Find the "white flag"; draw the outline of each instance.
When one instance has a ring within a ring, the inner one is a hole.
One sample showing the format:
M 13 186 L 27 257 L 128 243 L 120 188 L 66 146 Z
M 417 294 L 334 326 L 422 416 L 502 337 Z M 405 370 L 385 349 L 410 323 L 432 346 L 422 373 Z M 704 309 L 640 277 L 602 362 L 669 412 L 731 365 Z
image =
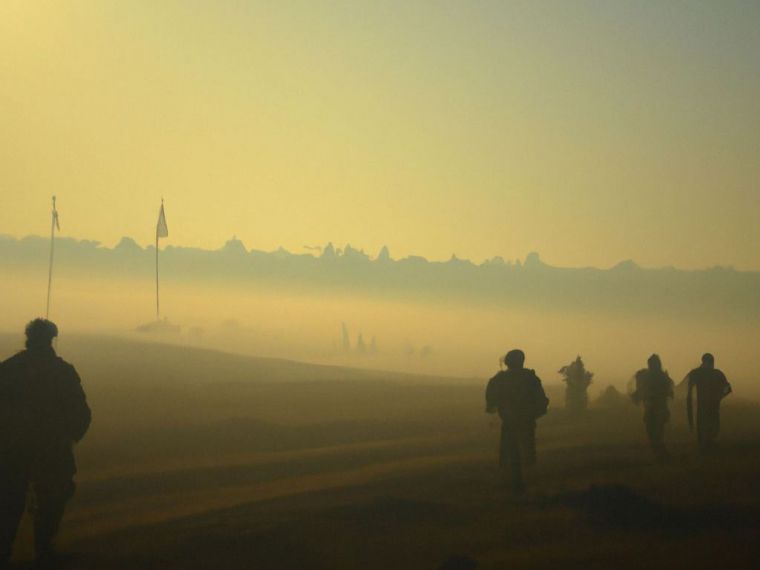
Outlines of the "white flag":
M 55 226 L 58 231 L 60 231 L 59 218 L 57 210 L 54 204 L 53 211 L 53 219 Z
M 160 209 L 159 214 L 156 231 L 156 235 L 157 239 L 163 237 L 168 237 L 168 229 L 166 221 L 163 202 L 162 203 Z

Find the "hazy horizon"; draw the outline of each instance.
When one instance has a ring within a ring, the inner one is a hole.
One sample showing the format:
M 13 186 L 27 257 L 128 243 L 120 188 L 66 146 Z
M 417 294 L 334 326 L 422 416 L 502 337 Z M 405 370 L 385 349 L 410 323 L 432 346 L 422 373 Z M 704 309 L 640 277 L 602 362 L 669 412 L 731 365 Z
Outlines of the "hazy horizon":
M 268 249 L 260 249 L 257 244 L 244 242 L 235 234 L 231 234 L 217 243 L 204 246 L 192 246 L 179 243 L 159 244 L 159 250 L 185 249 L 207 252 L 218 252 L 224 250 L 230 243 L 239 242 L 247 253 L 274 253 L 282 251 L 296 255 L 320 257 L 326 247 L 331 245 L 340 252 L 349 247 L 375 261 L 384 249 L 388 250 L 391 259 L 395 261 L 412 258 L 421 258 L 428 262 L 439 263 L 454 259 L 471 262 L 477 265 L 484 264 L 494 260 L 502 260 L 508 263 L 524 263 L 529 256 L 539 255 L 542 262 L 557 268 L 580 269 L 590 268 L 604 270 L 611 269 L 622 264 L 632 262 L 642 269 L 675 269 L 683 271 L 696 271 L 714 269 L 730 269 L 738 272 L 753 273 L 760 272 L 760 268 L 755 269 L 739 268 L 732 265 L 721 263 L 688 267 L 679 266 L 671 262 L 660 265 L 643 265 L 635 258 L 622 258 L 603 266 L 599 266 L 581 262 L 576 265 L 562 265 L 545 258 L 540 251 L 517 252 L 512 258 L 497 252 L 485 253 L 483 257 L 469 258 L 459 256 L 454 250 L 450 255 L 440 258 L 430 258 L 420 251 L 411 251 L 399 256 L 385 245 L 381 245 L 377 250 L 369 250 L 363 246 L 361 240 L 350 240 L 344 243 L 340 243 L 330 240 L 324 243 L 315 243 L 295 248 L 291 250 L 281 245 Z M 81 244 L 93 244 L 99 248 L 114 250 L 126 240 L 134 243 L 143 250 L 155 251 L 155 238 L 151 240 L 146 239 L 141 241 L 130 235 L 123 235 L 114 241 L 105 242 L 87 237 L 74 237 L 62 232 L 56 232 L 56 239 Z M 49 245 L 50 235 L 30 233 L 17 235 L 2 233 L 0 238 L 7 238 L 18 241 L 31 240 L 45 240 Z

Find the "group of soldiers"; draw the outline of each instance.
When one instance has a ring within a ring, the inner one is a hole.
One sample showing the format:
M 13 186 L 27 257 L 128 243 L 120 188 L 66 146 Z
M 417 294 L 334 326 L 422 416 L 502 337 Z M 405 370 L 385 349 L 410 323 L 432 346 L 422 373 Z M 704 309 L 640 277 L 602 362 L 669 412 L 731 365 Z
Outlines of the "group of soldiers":
M 82 439 L 90 425 L 91 413 L 76 369 L 56 354 L 52 343 L 59 333 L 56 324 L 44 319 L 35 319 L 26 326 L 26 349 L 0 364 L 0 568 L 7 567 L 16 533 L 27 502 L 28 490 L 33 491 L 35 549 L 38 568 L 53 568 L 58 563 L 53 541 L 61 521 L 66 503 L 74 494 L 76 469 L 73 451 L 74 444 Z M 536 420 L 547 413 L 549 401 L 535 371 L 524 367 L 525 355 L 521 350 L 510 350 L 503 359 L 507 369 L 500 372 L 489 381 L 486 390 L 486 411 L 501 416 L 500 465 L 510 470 L 513 492 L 520 494 L 525 492 L 522 464 L 531 465 L 536 461 Z M 710 450 L 718 434 L 720 400 L 732 391 L 724 374 L 715 368 L 712 354 L 702 356 L 702 365 L 689 373 L 687 403 L 689 424 L 693 424 L 692 391 L 696 391 L 697 404 L 696 425 L 700 450 Z M 636 372 L 632 400 L 643 405 L 646 430 L 653 449 L 660 458 L 667 455 L 664 443 L 664 427 L 669 418 L 668 399 L 673 396 L 673 383 L 657 355 L 651 355 L 646 368 Z M 574 364 L 560 371 L 575 380 L 571 390 L 584 391 L 592 379 L 579 357 Z M 586 399 L 573 393 L 567 403 L 585 409 Z
M 723 398 L 732 392 L 732 388 L 723 372 L 715 367 L 715 360 L 713 354 L 705 353 L 701 359 L 701 365 L 688 373 L 685 379 L 687 386 L 687 416 L 690 428 L 694 427 L 694 413 L 693 396 L 696 392 L 696 423 L 697 441 L 701 452 L 708 453 L 713 449 L 720 430 L 720 404 Z M 644 409 L 644 421 L 649 441 L 654 453 L 662 459 L 669 456 L 664 443 L 664 435 L 665 425 L 670 417 L 668 402 L 674 395 L 674 384 L 667 371 L 663 369 L 661 359 L 656 353 L 649 357 L 646 368 L 639 370 L 635 376 L 635 388 L 631 396 L 634 403 L 641 404 Z
M 488 383 L 486 389 L 486 413 L 499 413 L 501 420 L 501 435 L 499 453 L 499 465 L 510 472 L 513 492 L 518 495 L 525 492 L 523 465 L 533 465 L 536 461 L 535 436 L 537 419 L 546 414 L 549 401 L 535 370 L 524 368 L 525 354 L 520 350 L 510 350 L 503 359 L 507 369 L 499 372 Z M 720 429 L 720 402 L 732 391 L 724 373 L 715 367 L 715 360 L 712 354 L 707 353 L 702 356 L 702 365 L 690 371 L 685 379 L 688 389 L 686 401 L 689 426 L 694 429 L 693 394 L 696 393 L 696 432 L 700 451 L 706 453 L 713 449 Z M 670 417 L 668 402 L 674 396 L 674 384 L 656 353 L 647 360 L 647 367 L 638 371 L 634 377 L 635 385 L 630 397 L 634 403 L 642 405 L 647 436 L 655 456 L 662 459 L 669 457 L 664 441 L 665 425 Z M 585 391 L 592 378 L 579 356 L 574 363 L 560 370 L 568 383 L 567 407 L 575 412 L 586 407 Z

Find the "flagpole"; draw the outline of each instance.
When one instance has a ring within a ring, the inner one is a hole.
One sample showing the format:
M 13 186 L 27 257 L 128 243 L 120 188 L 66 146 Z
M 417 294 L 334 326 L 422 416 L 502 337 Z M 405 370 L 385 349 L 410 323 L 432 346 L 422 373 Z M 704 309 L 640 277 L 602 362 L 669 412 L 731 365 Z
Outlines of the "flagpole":
M 49 319 L 51 295 L 52 277 L 54 254 L 55 233 L 56 223 L 56 198 L 54 195 L 52 198 L 51 227 L 51 240 L 50 244 L 49 267 L 46 312 L 46 319 Z
M 155 243 L 156 267 L 156 320 L 160 321 L 159 281 L 159 241 L 161 237 L 168 237 L 168 231 L 164 211 L 164 201 L 162 197 L 158 220 L 156 227 L 156 239 Z
M 156 235 L 155 245 L 156 253 L 156 321 L 160 320 L 159 290 L 159 258 L 158 260 L 159 252 L 159 233 L 157 228 Z M 163 206 L 163 199 L 162 204 Z

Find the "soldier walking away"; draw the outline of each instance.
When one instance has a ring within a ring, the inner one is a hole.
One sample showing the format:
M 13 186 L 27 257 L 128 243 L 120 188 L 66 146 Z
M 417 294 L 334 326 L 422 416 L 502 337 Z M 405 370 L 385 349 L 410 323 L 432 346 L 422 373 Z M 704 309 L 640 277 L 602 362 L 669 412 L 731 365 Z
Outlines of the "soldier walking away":
M 26 349 L 0 364 L 0 567 L 7 566 L 20 520 L 24 510 L 28 488 L 34 492 L 36 505 L 34 512 L 35 555 L 38 569 L 55 567 L 57 558 L 53 542 L 63 515 L 66 502 L 73 496 L 75 487 L 73 477 L 76 471 L 72 445 L 83 437 L 89 427 L 91 415 L 79 377 L 74 367 L 56 355 L 52 343 L 58 332 L 56 325 L 48 320 L 35 319 L 26 326 Z
M 715 368 L 714 355 L 707 353 L 702 356 L 702 365 L 688 373 L 687 413 L 689 425 L 693 431 L 693 417 L 692 390 L 696 388 L 697 408 L 696 422 L 698 443 L 700 452 L 705 453 L 714 448 L 715 442 L 720 430 L 720 405 L 723 398 L 733 391 L 723 371 Z
M 635 388 L 631 396 L 634 403 L 644 405 L 644 421 L 649 442 L 656 456 L 661 459 L 667 459 L 669 455 L 664 444 L 664 430 L 670 416 L 668 405 L 668 399 L 673 397 L 673 382 L 666 371 L 662 367 L 660 357 L 654 353 L 648 360 L 648 367 L 637 372 L 635 376 Z
M 488 383 L 486 390 L 486 413 L 498 413 L 502 421 L 499 459 L 500 467 L 510 469 L 512 489 L 516 495 L 524 493 L 525 489 L 522 468 L 523 462 L 528 465 L 535 465 L 536 457 L 535 440 L 536 420 L 546 413 L 549 401 L 545 394 L 540 380 L 534 370 L 524 368 L 525 354 L 520 350 L 510 350 L 504 359 L 507 369 L 496 374 Z
M 587 371 L 580 355 L 576 359 L 568 365 L 562 367 L 558 372 L 563 376 L 563 380 L 566 384 L 565 399 L 565 408 L 574 413 L 580 413 L 586 410 L 588 406 L 588 386 L 592 383 L 593 373 Z

